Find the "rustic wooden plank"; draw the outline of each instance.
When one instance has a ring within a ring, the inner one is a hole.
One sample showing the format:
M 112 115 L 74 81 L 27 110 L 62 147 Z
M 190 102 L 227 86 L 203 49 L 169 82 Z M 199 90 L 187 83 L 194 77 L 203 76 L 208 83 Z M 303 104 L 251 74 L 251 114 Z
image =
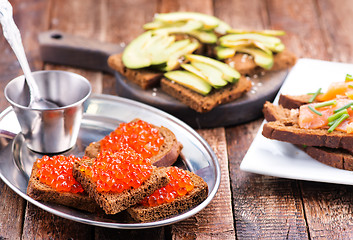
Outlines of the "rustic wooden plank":
M 21 239 L 22 228 L 24 212 L 26 202 L 18 195 L 14 192 L 2 181 L 0 181 L 0 239 Z
M 317 7 L 314 1 L 310 1 L 302 0 L 298 1 L 294 4 L 288 1 L 274 0 L 270 0 L 267 7 L 269 14 L 269 23 L 268 27 L 276 29 L 281 29 L 285 30 L 287 34 L 282 37 L 283 41 L 288 49 L 295 53 L 299 57 L 315 58 L 318 59 L 327 60 L 331 58 L 330 54 L 328 52 L 329 45 L 326 42 L 325 36 L 322 30 L 322 26 L 317 16 Z M 326 11 L 330 13 L 330 10 Z
M 125 45 L 137 36 L 143 32 L 142 24 L 152 20 L 154 14 L 157 10 L 157 1 L 142 0 L 134 1 L 125 0 L 123 1 L 108 0 L 105 11 L 105 23 L 104 27 L 106 30 L 106 34 L 105 41 Z M 166 239 L 165 234 L 168 234 L 163 227 L 139 230 L 131 230 L 109 229 L 97 227 L 95 230 L 95 238 L 98 239 Z M 103 91 L 110 94 L 115 93 L 115 78 L 107 74 L 104 74 Z
M 52 11 L 49 20 L 50 24 L 49 28 L 60 30 L 66 33 L 74 34 L 80 36 L 102 41 L 105 41 L 105 17 L 106 1 L 103 0 L 99 1 L 72 1 L 67 0 L 63 1 L 53 1 L 51 8 Z M 92 71 L 86 71 L 79 69 L 70 67 L 58 66 L 52 66 L 48 65 L 45 69 L 57 69 L 75 72 L 82 75 L 88 79 L 92 86 L 92 93 L 102 93 L 103 89 L 103 76 L 100 72 Z
M 206 0 L 195 0 L 191 1 L 187 0 L 178 0 L 174 1 L 170 0 L 162 0 L 160 5 L 159 6 L 158 12 L 164 13 L 169 12 L 180 11 L 199 12 L 212 15 L 214 14 L 213 9 L 213 2 L 209 0 L 205 1 Z
M 43 26 L 33 33 L 37 35 L 40 31 L 48 30 L 48 27 L 57 29 L 65 32 L 77 34 L 86 37 L 90 37 L 99 39 L 104 37 L 104 33 L 100 27 L 100 18 L 102 20 L 101 7 L 106 1 L 97 1 L 93 0 L 89 1 L 84 0 L 74 1 L 66 0 L 68 1 L 54 1 L 50 2 L 50 10 L 43 14 L 37 16 L 41 19 L 46 19 L 48 26 Z M 69 221 L 60 217 L 57 217 L 30 204 L 29 204 L 26 210 L 23 231 L 23 238 L 28 239 L 46 239 L 50 238 L 57 239 L 89 239 L 94 229 L 91 226 Z M 89 71 L 85 71 L 77 69 L 60 66 L 46 65 L 44 69 L 58 69 L 76 72 L 86 77 L 91 82 L 94 92 L 100 92 L 102 89 L 102 74 L 97 72 Z M 35 46 L 38 48 L 38 42 Z
M 24 223 L 22 239 L 86 239 L 91 239 L 92 234 L 94 229 L 87 226 L 87 225 L 71 221 L 57 216 L 40 209 L 29 202 L 27 205 L 25 221 Z
M 194 239 L 209 239 L 213 238 L 220 239 L 235 239 L 235 233 L 233 221 L 233 215 L 231 207 L 231 200 L 229 180 L 226 146 L 224 135 L 224 128 L 217 128 L 219 129 L 207 130 L 200 130 L 198 131 L 206 140 L 211 146 L 219 158 L 222 174 L 221 184 L 217 194 L 209 206 L 193 217 L 179 223 L 171 225 L 172 233 L 172 239 L 183 239 L 187 238 Z M 191 11 L 200 12 L 213 15 L 213 2 L 200 0 L 196 1 L 178 0 L 180 1 L 162 1 L 158 12 L 187 11 Z
M 352 2 L 348 0 L 342 0 L 338 1 L 330 0 L 323 1 L 317 1 L 318 6 L 316 6 L 320 26 L 324 33 L 325 39 L 327 43 L 328 59 L 332 61 L 346 62 L 353 63 L 352 49 L 353 51 L 353 37 L 352 35 L 353 27 L 351 23 L 353 20 L 353 15 L 352 17 L 353 9 Z
M 309 182 L 301 182 L 300 185 L 302 189 L 305 209 L 308 226 L 311 238 L 316 239 L 350 239 L 353 235 L 353 199 L 352 186 L 348 186 L 332 184 L 328 184 Z
M 30 65 L 33 70 L 42 68 L 42 65 L 38 60 L 39 53 L 37 52 L 36 41 L 36 32 L 44 26 L 45 26 L 45 21 L 41 21 L 40 17 L 46 12 L 48 5 L 47 1 L 23 1 L 15 0 L 10 2 L 12 3 L 14 10 L 14 16 L 15 22 L 21 32 L 23 42 L 27 56 L 31 64 Z M 26 201 L 6 186 L 4 182 L 0 181 L 0 239 L 20 239 L 22 231 L 24 213 Z M 1 74 L 0 79 L 0 87 L 3 91 L 0 91 L 0 111 L 4 110 L 9 105 L 4 97 L 3 90 L 8 82 L 12 79 L 23 74 L 18 62 L 11 48 L 1 33 L 0 44 L 1 57 L 0 60 L 0 70 Z M 32 19 L 34 21 L 28 21 L 28 19 Z M 31 32 L 27 30 L 31 28 Z
M 239 29 L 263 29 L 268 27 L 267 20 L 268 16 L 267 15 L 265 1 L 251 0 L 244 1 L 230 0 L 217 0 L 214 4 L 214 13 L 215 15 L 229 24 L 234 28 Z
M 308 238 L 300 191 L 296 181 L 277 178 L 247 173 L 240 170 L 239 167 L 242 160 L 258 130 L 261 123 L 262 119 L 246 124 L 227 129 L 226 133 L 228 148 L 230 174 L 232 190 L 235 225 L 237 238 L 242 239 L 268 239 L 272 238 L 281 239 L 304 239 Z
M 227 129 L 226 132 L 228 148 L 230 175 L 232 187 L 235 226 L 237 238 L 242 239 L 258 239 L 271 238 L 275 236 L 280 239 L 287 238 L 307 238 L 306 225 L 302 207 L 302 203 L 299 189 L 296 182 L 288 180 L 251 174 L 240 171 L 239 166 L 254 137 L 257 132 L 262 119 L 250 123 Z M 250 0 L 245 2 L 235 1 L 217 1 L 215 4 L 215 13 L 220 16 L 234 28 L 255 29 L 263 29 L 270 28 L 287 30 L 286 18 L 281 19 L 281 21 L 273 20 L 272 11 L 268 9 L 276 4 L 269 1 L 262 1 Z M 286 13 L 287 9 L 281 9 L 281 3 L 276 7 Z M 286 44 L 290 41 L 288 39 L 284 39 Z
M 221 169 L 221 182 L 217 193 L 211 203 L 204 209 L 194 216 L 177 224 L 172 224 L 172 239 L 235 239 L 235 231 L 234 227 L 232 207 L 231 203 L 232 199 L 230 187 L 229 171 L 228 167 L 227 146 L 224 128 L 215 128 L 217 129 L 202 130 L 198 130 L 198 132 L 209 144 L 217 156 Z
M 353 226 L 352 222 L 353 216 L 353 198 L 351 186 L 305 182 L 301 182 L 300 185 L 301 186 L 308 226 L 311 238 L 316 239 L 348 239 L 352 237 L 353 233 Z M 327 43 L 327 59 L 334 61 L 345 62 L 352 62 L 353 60 L 351 53 L 353 46 L 351 33 L 353 29 L 353 26 L 351 25 L 353 9 L 350 1 L 334 1 L 328 0 L 326 1 L 318 1 L 318 7 L 317 5 L 320 28 L 324 31 L 324 39 Z M 334 79 L 331 81 L 340 81 L 340 79 Z M 314 48 L 321 49 L 318 45 Z

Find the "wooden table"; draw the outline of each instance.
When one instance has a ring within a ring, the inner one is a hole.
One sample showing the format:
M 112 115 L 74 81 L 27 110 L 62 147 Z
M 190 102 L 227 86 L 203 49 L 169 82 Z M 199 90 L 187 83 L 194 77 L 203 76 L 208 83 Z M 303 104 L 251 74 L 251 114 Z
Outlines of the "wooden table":
M 265 238 L 282 239 L 304 239 L 319 238 L 326 239 L 353 238 L 353 192 L 351 186 L 328 184 L 284 179 L 241 172 L 239 166 L 255 135 L 263 119 L 258 120 L 233 127 L 198 130 L 215 151 L 219 159 L 222 170 L 221 186 L 216 196 L 209 206 L 194 217 L 170 226 L 143 230 L 127 230 L 107 229 L 83 224 L 64 219 L 48 213 L 25 201 L 0 180 L 0 239 L 166 239 L 249 239 Z M 15 21 L 19 27 L 30 63 L 33 70 L 48 69 L 63 69 L 79 73 L 90 79 L 95 93 L 115 94 L 115 78 L 110 75 L 97 72 L 45 64 L 40 60 L 37 37 L 39 32 L 54 29 L 102 41 L 115 43 L 128 42 L 142 32 L 141 24 L 152 20 L 154 13 L 176 11 L 196 11 L 214 15 L 229 23 L 235 28 L 256 29 L 284 29 L 288 34 L 282 38 L 286 46 L 300 57 L 304 57 L 343 62 L 353 62 L 353 2 L 346 0 L 299 0 L 295 1 L 283 0 L 250 0 L 244 1 L 226 0 L 54 0 L 12 0 Z M 1 89 L 13 78 L 22 74 L 16 59 L 5 39 L 1 37 L 0 79 Z M 0 95 L 0 111 L 4 110 L 8 105 L 1 90 Z

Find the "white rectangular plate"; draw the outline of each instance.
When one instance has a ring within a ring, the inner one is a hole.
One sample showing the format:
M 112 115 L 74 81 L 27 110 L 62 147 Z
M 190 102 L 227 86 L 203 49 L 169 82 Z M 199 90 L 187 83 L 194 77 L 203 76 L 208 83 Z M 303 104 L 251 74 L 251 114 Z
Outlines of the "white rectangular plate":
M 255 138 L 243 160 L 240 166 L 241 170 L 254 173 L 292 179 L 353 185 L 353 172 L 334 168 L 321 163 L 309 156 L 298 148 L 291 144 L 268 139 L 262 136 L 262 132 L 263 124 L 267 121 L 264 121 L 261 126 Z M 345 77 L 347 73 L 352 75 L 353 71 L 353 64 L 348 64 L 309 59 L 300 59 L 288 75 L 274 102 L 277 103 L 280 94 L 299 95 L 316 91 L 321 87 L 324 93 L 331 82 L 335 82 L 344 81 Z

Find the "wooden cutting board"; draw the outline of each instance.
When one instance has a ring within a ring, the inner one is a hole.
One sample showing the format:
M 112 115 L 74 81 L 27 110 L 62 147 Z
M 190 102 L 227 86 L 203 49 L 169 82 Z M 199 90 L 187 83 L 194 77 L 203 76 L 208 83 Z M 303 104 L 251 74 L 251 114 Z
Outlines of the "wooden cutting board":
M 107 58 L 111 55 L 117 53 L 122 52 L 124 46 L 117 44 L 105 43 L 60 32 L 55 30 L 41 33 L 39 37 L 41 56 L 44 62 L 103 71 L 111 73 L 116 77 L 117 83 L 117 95 L 135 100 L 153 106 L 169 113 L 185 122 L 195 128 L 211 128 L 223 126 L 229 126 L 244 123 L 258 118 L 262 116 L 262 107 L 265 101 L 272 101 L 279 89 L 288 73 L 288 70 L 270 72 L 263 75 L 251 77 L 250 79 L 253 84 L 251 91 L 235 101 L 221 105 L 206 113 L 198 113 L 179 101 L 166 94 L 158 87 L 147 90 L 143 90 L 137 85 L 129 81 L 117 72 L 111 69 L 107 64 Z

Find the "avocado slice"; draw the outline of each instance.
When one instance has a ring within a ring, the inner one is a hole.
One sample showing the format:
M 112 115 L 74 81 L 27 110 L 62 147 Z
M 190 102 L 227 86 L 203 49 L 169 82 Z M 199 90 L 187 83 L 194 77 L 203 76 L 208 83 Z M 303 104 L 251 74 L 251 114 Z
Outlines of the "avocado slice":
M 156 36 L 152 37 L 151 41 L 145 46 L 146 50 L 150 56 L 151 61 L 151 65 L 158 65 L 163 63 L 167 61 L 169 57 L 169 55 L 167 51 L 166 51 L 175 41 L 175 36 L 170 36 L 162 35 L 160 36 Z
M 152 33 L 151 31 L 147 31 L 136 38 L 129 44 L 128 45 L 125 49 L 122 56 L 122 60 L 125 66 L 129 68 L 134 69 L 142 68 L 150 66 L 151 62 L 150 56 L 147 52 L 143 50 L 144 48 L 151 39 L 152 37 Z
M 229 34 L 224 36 L 219 39 L 221 43 L 224 42 L 234 42 L 240 40 L 252 40 L 261 42 L 264 44 L 272 45 L 274 46 L 281 43 L 281 41 L 280 39 L 276 37 L 268 36 L 263 35 L 254 33 L 250 33 L 246 34 Z
M 179 71 L 171 71 L 164 74 L 164 76 L 170 80 L 174 81 L 190 89 L 203 95 L 207 95 L 212 89 L 211 85 L 199 77 L 192 73 L 186 71 L 182 71 L 178 70 Z
M 218 59 L 224 59 L 229 58 L 234 56 L 236 52 L 236 49 L 235 48 L 231 48 L 218 46 L 216 48 L 215 46 L 215 51 Z
M 252 55 L 256 64 L 261 67 L 268 70 L 272 68 L 274 62 L 272 54 L 270 55 L 260 49 L 252 48 L 243 48 L 238 50 L 240 52 L 246 53 Z
M 255 33 L 264 35 L 273 36 L 282 36 L 286 34 L 285 31 L 279 30 L 269 30 L 271 29 L 263 30 L 253 30 L 235 29 L 227 29 L 227 33 L 243 34 L 246 33 Z
M 221 20 L 220 20 L 219 24 L 214 30 L 215 32 L 219 34 L 224 35 L 229 31 L 232 29 L 230 25 L 225 22 Z
M 167 60 L 166 67 L 161 70 L 166 71 L 170 71 L 175 69 L 178 68 L 181 62 L 180 63 L 180 58 L 187 54 L 189 54 L 195 51 L 200 45 L 199 43 L 195 41 L 196 42 L 192 42 L 183 48 L 177 51 L 170 55 L 169 59 Z
M 184 21 L 175 22 L 171 22 L 169 23 L 155 20 L 155 21 L 144 24 L 143 27 L 146 30 L 153 30 L 162 28 L 171 27 L 179 27 L 186 24 L 186 22 Z
M 190 64 L 181 64 L 180 66 L 187 71 L 194 74 L 199 77 L 205 80 L 206 82 L 207 80 L 207 76 L 198 69 L 192 65 Z
M 184 56 L 193 63 L 195 61 L 205 63 L 214 66 L 214 67 L 219 69 L 223 74 L 223 79 L 231 83 L 235 82 L 236 80 L 240 78 L 240 73 L 233 68 L 226 64 L 217 60 L 207 57 L 199 55 L 191 54 Z
M 216 43 L 218 38 L 217 38 L 216 34 L 210 31 L 194 30 L 187 33 L 187 34 L 193 37 L 194 37 L 200 41 L 200 42 L 208 44 L 212 44 Z
M 170 56 L 175 53 L 183 49 L 189 45 L 190 43 L 191 45 L 191 43 L 190 39 L 185 39 L 177 41 L 176 41 L 166 49 L 166 53 L 168 56 L 168 60 Z
M 216 68 L 211 65 L 204 63 L 195 61 L 193 62 L 192 63 L 192 67 L 193 66 L 201 71 L 206 77 L 207 78 L 203 80 L 205 80 L 215 88 L 217 89 L 227 85 L 228 82 L 221 77 L 223 77 L 223 73 L 217 68 Z
M 178 33 L 188 33 L 194 30 L 195 30 L 199 29 L 203 27 L 203 23 L 199 21 L 195 21 L 192 20 L 188 21 L 184 24 L 180 26 L 175 26 L 165 27 L 154 30 L 153 29 L 153 34 L 158 35 L 166 35 Z
M 219 25 L 220 21 L 219 19 L 213 16 L 195 12 L 174 12 L 170 13 L 158 14 L 155 16 L 155 20 L 165 22 L 190 21 L 189 20 L 199 21 L 203 23 L 203 28 L 206 30 L 211 30 L 215 28 Z

